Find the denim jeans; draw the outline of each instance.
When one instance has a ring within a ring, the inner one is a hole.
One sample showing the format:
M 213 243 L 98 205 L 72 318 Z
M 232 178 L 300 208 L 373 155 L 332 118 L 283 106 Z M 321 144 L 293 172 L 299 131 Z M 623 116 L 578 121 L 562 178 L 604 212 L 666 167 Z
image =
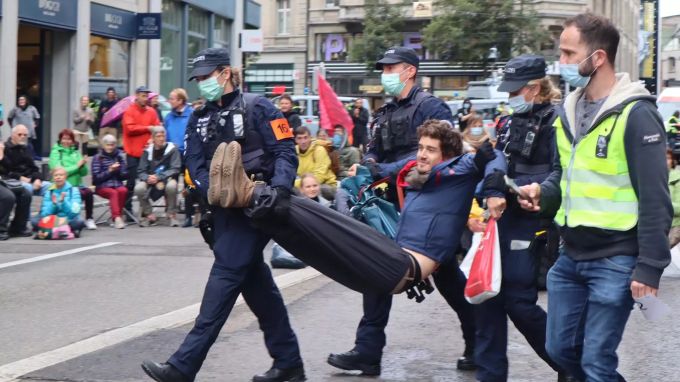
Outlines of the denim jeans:
M 616 351 L 634 303 L 630 289 L 631 277 L 637 258 L 633 256 L 617 256 L 585 261 L 575 261 L 562 249 L 560 256 L 549 272 L 547 281 L 548 295 L 548 312 L 546 348 L 550 357 L 576 379 L 591 382 L 609 382 L 624 380 L 617 372 L 618 358 Z
M 22 186 L 30 193 L 34 196 L 42 196 L 44 195 L 46 190 L 51 186 L 51 182 L 47 181 L 42 181 L 40 190 L 34 190 L 33 184 L 31 183 L 26 182 L 22 182 Z

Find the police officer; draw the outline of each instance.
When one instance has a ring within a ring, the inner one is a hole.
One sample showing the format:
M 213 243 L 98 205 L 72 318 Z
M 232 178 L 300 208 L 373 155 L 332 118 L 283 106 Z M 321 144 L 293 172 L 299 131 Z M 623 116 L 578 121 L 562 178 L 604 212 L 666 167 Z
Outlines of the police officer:
M 550 359 L 545 350 L 546 330 L 546 313 L 537 303 L 536 267 L 538 263 L 529 248 L 537 232 L 545 228 L 539 216 L 523 211 L 514 197 L 509 197 L 507 208 L 498 223 L 503 275 L 500 294 L 475 307 L 477 331 L 475 346 L 475 360 L 478 367 L 477 380 L 484 382 L 507 381 L 508 370 L 507 349 L 507 315 L 527 340 L 537 354 L 556 370 L 557 366 Z M 546 75 L 546 65 L 543 57 L 532 55 L 523 55 L 512 59 L 507 63 L 499 91 L 510 92 L 509 105 L 513 110 L 513 115 L 501 118 L 502 129 L 496 148 L 504 152 L 508 160 L 508 176 L 521 186 L 535 182 L 540 183 L 551 173 L 555 136 L 551 124 L 556 115 L 553 104 L 561 95 Z M 501 189 L 504 182 L 501 172 L 495 179 Z M 547 218 L 548 225 L 553 218 Z
M 274 359 L 273 366 L 266 373 L 254 376 L 253 381 L 305 381 L 305 376 L 296 336 L 291 328 L 284 303 L 268 266 L 263 262 L 262 251 L 270 239 L 267 235 L 251 226 L 242 209 L 212 206 L 215 261 L 211 270 L 195 325 L 177 351 L 164 364 L 144 360 L 142 367 L 147 374 L 157 381 L 193 381 L 214 341 L 228 317 L 239 294 L 243 295 L 246 302 L 257 318 L 263 331 L 267 350 Z M 187 126 L 185 159 L 190 176 L 204 199 L 209 191 L 209 172 L 211 159 L 221 142 L 238 141 L 242 149 L 244 166 L 248 175 L 266 182 L 283 194 L 289 193 L 296 175 L 297 161 L 292 133 L 282 115 L 271 102 L 260 96 L 240 92 L 238 71 L 231 67 L 228 50 L 220 48 L 202 50 L 194 59 L 190 80 L 196 79 L 201 96 L 207 100 L 206 105 L 192 113 Z
M 386 51 L 382 59 L 376 63 L 376 69 L 382 71 L 381 80 L 385 93 L 393 98 L 376 112 L 373 123 L 373 137 L 364 160 L 365 164 L 394 162 L 415 155 L 418 149 L 417 128 L 428 119 L 435 119 L 452 121 L 451 109 L 440 99 L 422 90 L 415 82 L 419 65 L 419 57 L 413 49 L 402 47 L 392 47 Z M 392 295 L 364 294 L 363 299 L 364 314 L 358 326 L 354 348 L 347 352 L 328 355 L 328 364 L 344 370 L 360 370 L 366 375 L 380 375 L 382 353 L 386 340 L 384 329 L 387 324 L 392 303 Z M 438 289 L 458 315 L 466 345 L 465 355 L 458 360 L 458 369 L 474 370 L 472 354 L 474 346 L 474 320 L 472 308 L 464 298 L 463 293 L 466 280 L 456 264 L 441 264 L 439 269 L 434 275 L 434 280 Z

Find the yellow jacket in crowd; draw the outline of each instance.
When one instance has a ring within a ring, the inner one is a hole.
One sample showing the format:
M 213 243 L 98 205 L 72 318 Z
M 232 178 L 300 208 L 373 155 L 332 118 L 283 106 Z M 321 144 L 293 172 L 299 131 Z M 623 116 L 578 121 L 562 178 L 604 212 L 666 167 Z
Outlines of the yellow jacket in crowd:
M 297 171 L 298 178 L 295 183 L 295 187 L 300 187 L 300 182 L 299 177 L 307 173 L 312 173 L 316 177 L 320 184 L 324 184 L 335 187 L 337 186 L 336 174 L 331 170 L 331 161 L 326 148 L 313 140 L 308 150 L 304 153 L 300 153 L 299 147 L 296 147 L 299 163 Z

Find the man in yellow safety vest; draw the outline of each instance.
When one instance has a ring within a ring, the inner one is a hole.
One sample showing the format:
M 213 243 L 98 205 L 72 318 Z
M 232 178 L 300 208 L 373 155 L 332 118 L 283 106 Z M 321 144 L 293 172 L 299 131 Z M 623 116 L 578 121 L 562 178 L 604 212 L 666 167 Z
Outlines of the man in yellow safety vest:
M 581 14 L 566 20 L 560 39 L 560 71 L 563 79 L 577 89 L 567 97 L 555 123 L 556 151 L 552 174 L 540 185 L 535 183 L 521 188 L 521 206 L 532 211 L 557 212 L 555 219 L 559 226 L 564 243 L 560 256 L 548 275 L 548 315 L 546 349 L 551 358 L 577 380 L 598 381 L 623 381 L 616 370 L 618 361 L 616 352 L 635 299 L 657 294 L 661 274 L 671 260 L 667 237 L 673 214 L 667 183 L 668 174 L 665 161 L 666 142 L 664 124 L 648 91 L 625 73 L 615 73 L 614 65 L 619 39 L 617 28 L 606 18 L 589 14 Z

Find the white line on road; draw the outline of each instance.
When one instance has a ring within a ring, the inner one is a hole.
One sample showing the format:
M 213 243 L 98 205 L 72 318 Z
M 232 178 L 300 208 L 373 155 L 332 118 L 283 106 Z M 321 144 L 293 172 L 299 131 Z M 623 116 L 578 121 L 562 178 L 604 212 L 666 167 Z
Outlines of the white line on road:
M 26 259 L 9 262 L 0 264 L 0 269 L 41 261 L 50 259 L 74 254 L 82 252 L 89 250 L 101 248 L 115 245 L 121 242 L 106 242 L 100 244 L 84 247 L 72 249 L 51 254 L 43 255 Z
M 194 321 L 199 312 L 200 304 L 195 304 L 161 315 L 157 316 L 120 328 L 108 331 L 90 338 L 50 351 L 4 365 L 0 366 L 0 382 L 18 381 L 19 377 L 44 368 L 67 361 L 86 354 L 133 339 L 158 330 L 171 328 L 185 325 Z M 282 290 L 319 276 L 321 274 L 310 266 L 275 277 L 275 281 L 279 289 Z M 244 300 L 240 297 L 236 300 L 236 305 L 242 304 Z

